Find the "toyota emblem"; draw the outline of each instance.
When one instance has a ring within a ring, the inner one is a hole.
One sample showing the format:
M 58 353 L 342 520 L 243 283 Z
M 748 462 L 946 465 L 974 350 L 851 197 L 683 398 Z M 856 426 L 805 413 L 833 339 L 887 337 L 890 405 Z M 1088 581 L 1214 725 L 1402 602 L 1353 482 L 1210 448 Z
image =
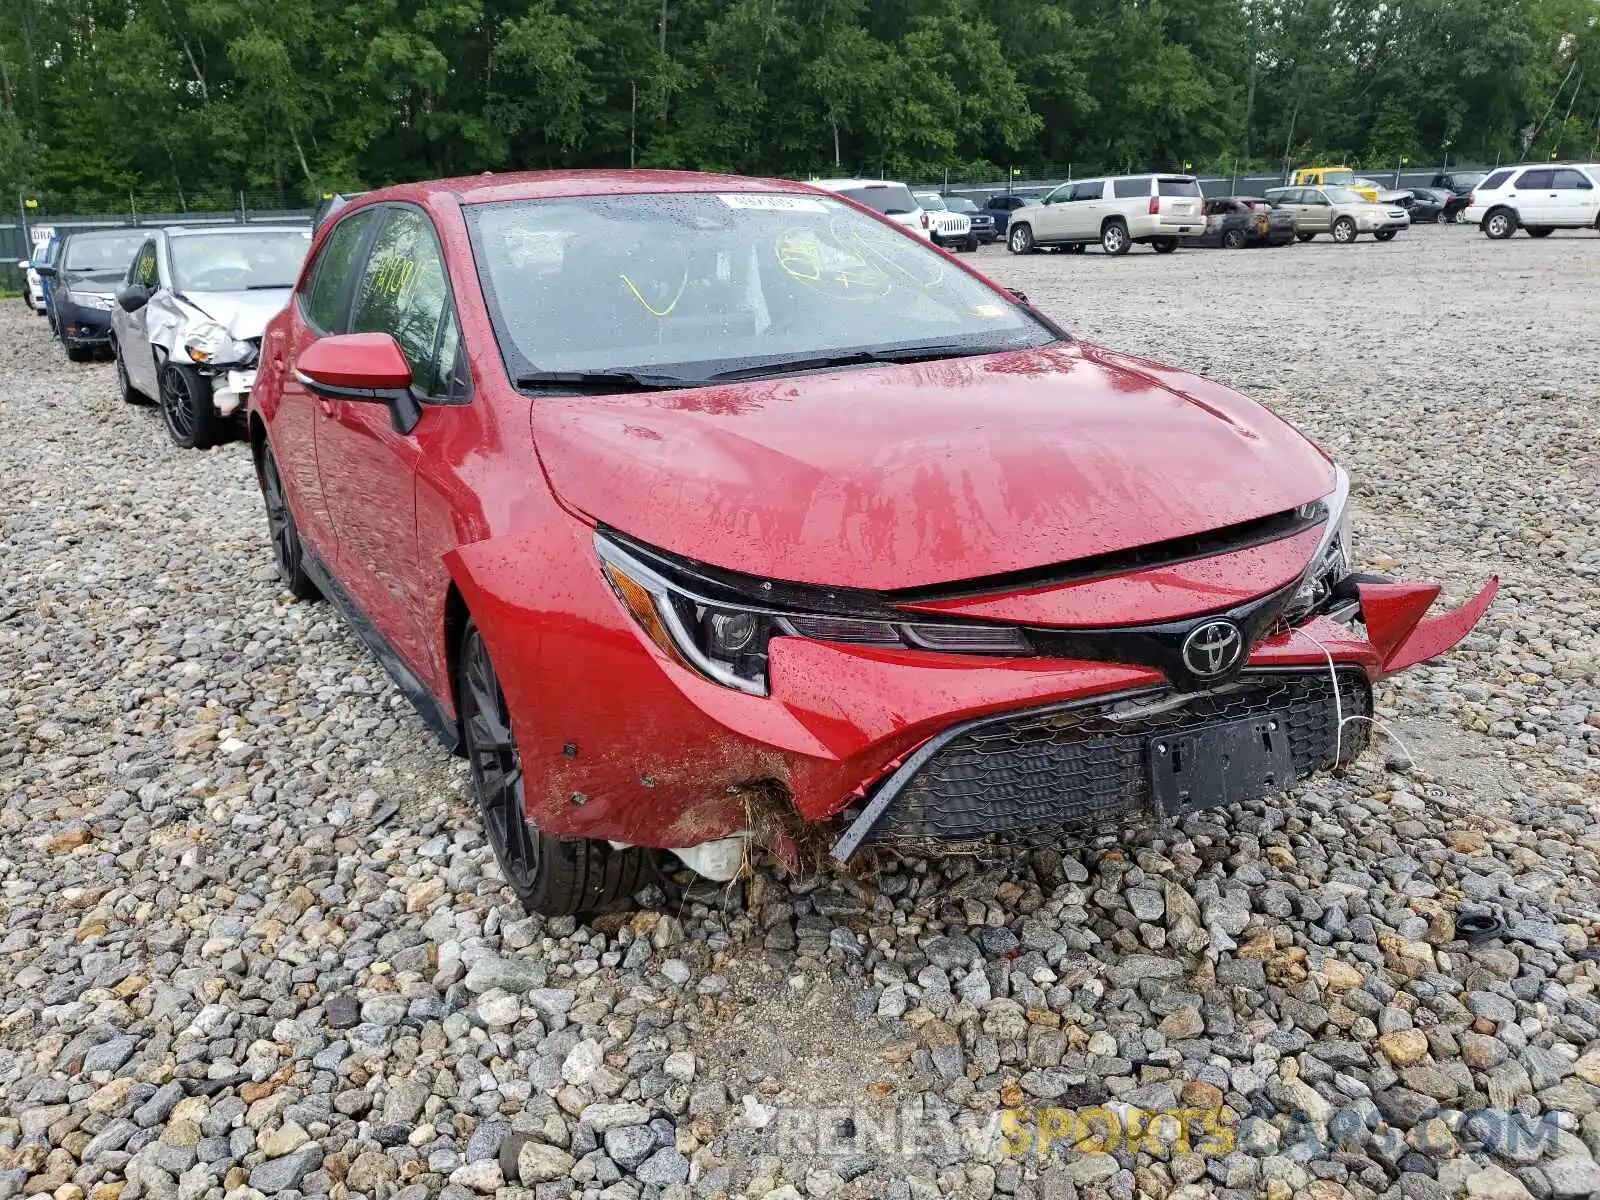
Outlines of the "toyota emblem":
M 1181 653 L 1185 667 L 1196 677 L 1212 678 L 1226 674 L 1238 665 L 1244 653 L 1244 641 L 1238 626 L 1229 620 L 1213 620 L 1200 625 L 1190 632 L 1182 644 Z

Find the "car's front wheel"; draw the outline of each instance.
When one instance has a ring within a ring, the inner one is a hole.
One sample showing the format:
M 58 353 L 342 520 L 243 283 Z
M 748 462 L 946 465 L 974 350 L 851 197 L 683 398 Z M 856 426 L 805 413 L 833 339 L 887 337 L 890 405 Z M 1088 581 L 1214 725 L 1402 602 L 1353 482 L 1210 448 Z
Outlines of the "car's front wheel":
M 1374 239 L 1381 242 L 1386 242 L 1395 238 L 1398 230 L 1389 229 L 1384 230 L 1379 230 L 1374 232 Z
M 277 571 L 286 589 L 298 599 L 311 600 L 320 598 L 320 591 L 305 570 L 303 546 L 271 448 L 263 441 L 257 460 L 258 481 L 262 490 Z
M 179 448 L 202 449 L 215 445 L 221 436 L 221 422 L 216 412 L 209 381 L 191 367 L 169 362 L 162 366 L 159 375 L 160 408 L 171 439 Z
M 462 637 L 459 656 L 458 691 L 465 750 L 471 771 L 473 793 L 492 849 L 508 885 L 528 912 L 552 916 L 593 912 L 625 901 L 653 878 L 653 853 L 641 847 L 614 848 L 609 842 L 577 838 L 562 839 L 541 832 L 527 820 L 524 802 L 524 772 L 505 699 L 487 648 L 475 623 L 469 619 Z
M 1008 233 L 1007 246 L 1010 251 L 1015 254 L 1023 254 L 1031 252 L 1035 247 L 1030 225 L 1013 222 Z
M 1482 223 L 1483 232 L 1492 240 L 1502 240 L 1510 238 L 1516 230 L 1517 222 L 1514 214 L 1509 209 L 1497 208 L 1486 215 Z
M 1298 241 L 1304 243 L 1309 242 L 1317 236 L 1315 233 L 1307 232 L 1297 232 L 1295 236 Z
M 1358 230 L 1355 223 L 1350 217 L 1342 217 L 1334 222 L 1331 230 L 1333 239 L 1339 244 L 1347 244 L 1356 240 Z

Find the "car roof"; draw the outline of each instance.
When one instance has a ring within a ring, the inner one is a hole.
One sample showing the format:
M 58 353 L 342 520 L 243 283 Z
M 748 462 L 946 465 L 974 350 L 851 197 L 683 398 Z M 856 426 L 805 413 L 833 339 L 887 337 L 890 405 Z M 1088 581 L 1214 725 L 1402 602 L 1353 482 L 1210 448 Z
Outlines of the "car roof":
M 402 201 L 424 204 L 442 197 L 452 197 L 463 205 L 570 197 L 643 194 L 670 192 L 806 192 L 819 186 L 790 180 L 683 171 L 607 169 L 487 173 L 393 185 L 363 193 L 339 211 L 343 213 L 379 203 Z M 850 181 L 829 181 L 833 183 L 884 183 L 888 180 Z
M 188 225 L 164 227 L 159 231 L 169 237 L 185 237 L 189 236 L 264 232 L 269 233 L 292 233 L 309 234 L 311 227 L 307 224 L 285 224 L 277 225 L 255 224 L 223 224 L 219 225 Z

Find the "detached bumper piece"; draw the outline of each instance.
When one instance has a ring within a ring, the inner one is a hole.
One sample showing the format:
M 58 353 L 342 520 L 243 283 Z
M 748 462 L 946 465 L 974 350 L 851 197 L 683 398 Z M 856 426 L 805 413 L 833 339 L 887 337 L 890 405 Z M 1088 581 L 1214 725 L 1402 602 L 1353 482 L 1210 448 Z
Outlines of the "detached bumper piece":
M 1342 764 L 1355 759 L 1366 743 L 1368 722 L 1348 722 L 1339 736 L 1338 717 L 1371 715 L 1371 688 L 1360 670 L 1340 670 L 1338 705 L 1330 672 L 1319 669 L 1293 672 L 1248 672 L 1223 689 L 1185 696 L 1163 689 L 1072 705 L 1056 705 L 962 723 L 929 740 L 884 781 L 833 848 L 833 856 L 843 862 L 868 842 L 924 851 L 996 843 L 1044 843 L 1062 833 L 1092 825 L 1114 825 L 1140 818 L 1175 818 L 1218 805 L 1259 799 L 1289 787 L 1296 779 L 1333 766 L 1336 747 Z

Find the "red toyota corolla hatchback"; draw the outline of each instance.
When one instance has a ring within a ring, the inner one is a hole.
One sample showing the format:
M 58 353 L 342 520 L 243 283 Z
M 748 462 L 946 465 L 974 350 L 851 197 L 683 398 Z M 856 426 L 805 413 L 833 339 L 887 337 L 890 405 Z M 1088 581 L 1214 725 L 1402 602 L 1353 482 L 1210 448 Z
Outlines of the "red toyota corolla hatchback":
M 796 183 L 695 174 L 594 172 L 476 177 L 384 189 L 354 200 L 320 231 L 290 305 L 267 329 L 248 421 L 279 569 L 291 592 L 333 600 L 444 741 L 468 755 L 477 802 L 507 879 L 528 908 L 549 913 L 593 910 L 634 891 L 663 847 L 712 878 L 731 878 L 751 841 L 792 859 L 805 831 L 824 829 L 833 855 L 847 861 L 860 847 L 1035 842 L 1072 826 L 1165 817 L 1270 794 L 1359 750 L 1374 679 L 1453 646 L 1488 607 L 1494 583 L 1460 611 L 1422 619 L 1439 588 L 1351 575 L 1345 474 L 1319 449 L 1261 406 L 1199 377 L 1073 339 L 1015 295 L 863 207 Z

